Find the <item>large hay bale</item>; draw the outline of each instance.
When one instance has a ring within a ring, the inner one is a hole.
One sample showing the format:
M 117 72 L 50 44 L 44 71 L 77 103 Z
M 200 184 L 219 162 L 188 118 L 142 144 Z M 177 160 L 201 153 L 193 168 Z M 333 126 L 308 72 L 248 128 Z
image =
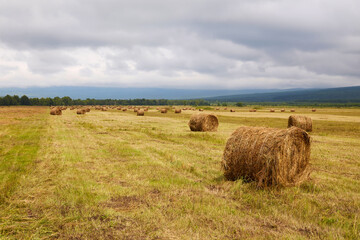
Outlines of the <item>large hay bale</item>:
M 242 178 L 246 181 L 255 181 L 259 187 L 264 187 L 273 185 L 288 186 L 298 185 L 308 178 L 309 174 L 310 144 L 310 136 L 303 130 L 297 127 L 293 127 L 286 129 L 281 129 L 258 127 L 240 127 L 234 131 L 228 140 L 223 154 L 222 165 L 226 179 L 230 180 L 234 180 Z
M 308 132 L 311 132 L 312 130 L 312 120 L 310 117 L 304 116 L 295 115 L 291 115 L 288 120 L 288 128 L 294 126 L 302 129 Z
M 79 111 L 78 109 L 76 113 L 79 114 L 85 114 L 86 113 L 86 109 L 79 109 Z
M 54 108 L 52 108 L 50 112 L 51 115 L 62 115 L 62 112 L 60 108 L 56 107 Z
M 198 113 L 200 114 L 193 114 L 190 118 L 190 120 L 188 124 L 192 132 L 193 131 L 217 131 L 218 126 L 219 124 L 218 120 L 216 116 L 212 114 Z
M 175 113 L 181 113 L 181 109 L 175 109 Z
M 138 109 L 137 112 L 137 116 L 144 116 L 144 110 L 140 109 Z
M 161 113 L 167 113 L 167 109 L 166 108 L 162 108 L 164 109 L 161 109 Z

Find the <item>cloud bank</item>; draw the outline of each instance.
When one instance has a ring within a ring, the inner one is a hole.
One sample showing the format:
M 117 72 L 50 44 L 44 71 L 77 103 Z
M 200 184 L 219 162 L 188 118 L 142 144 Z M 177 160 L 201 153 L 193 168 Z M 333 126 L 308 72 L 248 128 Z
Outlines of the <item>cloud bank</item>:
M 181 1 L 165 0 L 106 0 L 102 1 L 88 0 L 31 0 L 27 1 L 15 0 L 0 0 L 0 87 L 55 86 L 94 86 L 143 87 L 195 89 L 286 88 L 334 87 L 360 85 L 360 13 L 360 2 L 356 0 L 309 0 L 297 1 L 271 0 L 247 0 L 243 1 L 231 0 L 218 1 L 212 0 L 185 0 Z

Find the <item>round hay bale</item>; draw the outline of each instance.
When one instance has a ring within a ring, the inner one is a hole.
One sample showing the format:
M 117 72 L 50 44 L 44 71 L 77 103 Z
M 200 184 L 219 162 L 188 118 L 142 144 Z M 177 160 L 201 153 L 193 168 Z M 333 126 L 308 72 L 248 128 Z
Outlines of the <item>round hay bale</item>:
M 166 108 L 162 108 L 164 109 L 161 109 L 161 113 L 167 113 L 167 109 Z
M 230 112 L 235 112 L 235 110 L 234 109 L 230 109 Z
M 295 115 L 291 115 L 288 120 L 288 128 L 292 127 L 293 126 L 300 128 L 308 132 L 311 132 L 312 130 L 312 120 L 310 117 L 304 116 Z
M 224 110 L 227 110 L 227 107 L 225 107 Z
M 199 109 L 199 111 L 205 111 L 203 109 Z
M 138 108 L 134 108 L 134 112 L 137 112 L 139 109 Z
M 76 113 L 80 115 L 81 114 L 85 114 L 86 112 L 86 110 L 84 109 L 79 109 L 79 111 L 78 109 Z
M 270 112 L 275 112 L 275 110 L 274 109 L 270 109 Z
M 123 108 L 122 111 L 124 111 L 124 112 L 128 110 L 125 108 Z
M 145 110 L 143 111 L 146 111 L 147 113 L 148 109 L 147 107 L 143 109 Z
M 90 112 L 90 108 L 86 108 L 85 110 L 86 112 Z
M 60 108 L 56 107 L 54 108 L 52 108 L 50 112 L 50 115 L 62 115 L 62 112 Z
M 312 112 L 316 112 L 316 109 L 312 109 Z
M 175 109 L 175 113 L 181 113 L 181 109 Z
M 281 129 L 258 127 L 240 127 L 234 131 L 228 140 L 224 151 L 221 165 L 224 172 L 224 176 L 229 180 L 236 180 L 241 178 L 245 180 L 255 181 L 259 187 L 264 187 L 273 185 L 288 186 L 298 185 L 307 179 L 309 175 L 310 143 L 310 137 L 306 132 L 299 128 L 293 127 L 286 129 Z
M 290 112 L 295 112 L 295 109 L 291 109 Z
M 217 107 L 216 110 L 220 110 L 221 109 Z
M 121 107 L 117 107 L 117 110 L 122 110 L 122 108 Z
M 192 132 L 193 131 L 217 131 L 217 129 L 219 124 L 218 120 L 216 116 L 212 114 L 198 113 L 200 114 L 194 114 L 191 116 L 188 124 Z
M 285 112 L 285 109 L 281 109 L 281 112 Z
M 137 112 L 137 116 L 144 116 L 144 110 L 140 109 L 138 109 Z
M 256 112 L 258 110 L 254 109 L 250 109 L 249 112 Z

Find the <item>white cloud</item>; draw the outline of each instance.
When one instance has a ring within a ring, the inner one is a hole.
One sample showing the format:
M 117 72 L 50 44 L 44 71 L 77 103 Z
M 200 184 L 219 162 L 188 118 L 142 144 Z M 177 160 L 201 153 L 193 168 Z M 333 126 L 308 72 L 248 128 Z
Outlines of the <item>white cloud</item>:
M 22 1 L 18 0 L 0 0 L 0 86 L 54 86 L 67 85 L 143 87 L 210 88 L 214 89 L 255 88 L 326 87 L 360 85 L 360 16 L 358 12 L 360 2 L 355 0 L 336 1 L 332 0 L 278 1 L 273 0 L 223 1 L 208 0 L 190 1 L 156 0 L 152 1 L 142 0 L 105 1 L 85 0 Z

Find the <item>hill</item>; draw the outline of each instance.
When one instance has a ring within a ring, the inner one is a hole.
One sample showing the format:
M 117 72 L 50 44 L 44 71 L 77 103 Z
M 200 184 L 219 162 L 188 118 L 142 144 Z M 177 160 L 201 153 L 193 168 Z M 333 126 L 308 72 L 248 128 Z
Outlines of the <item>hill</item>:
M 320 102 L 337 103 L 356 102 L 360 102 L 360 86 L 355 86 L 353 87 L 332 88 L 326 89 L 317 89 L 303 90 L 280 92 L 265 93 L 243 94 L 214 97 L 204 98 L 209 101 L 232 102 Z

